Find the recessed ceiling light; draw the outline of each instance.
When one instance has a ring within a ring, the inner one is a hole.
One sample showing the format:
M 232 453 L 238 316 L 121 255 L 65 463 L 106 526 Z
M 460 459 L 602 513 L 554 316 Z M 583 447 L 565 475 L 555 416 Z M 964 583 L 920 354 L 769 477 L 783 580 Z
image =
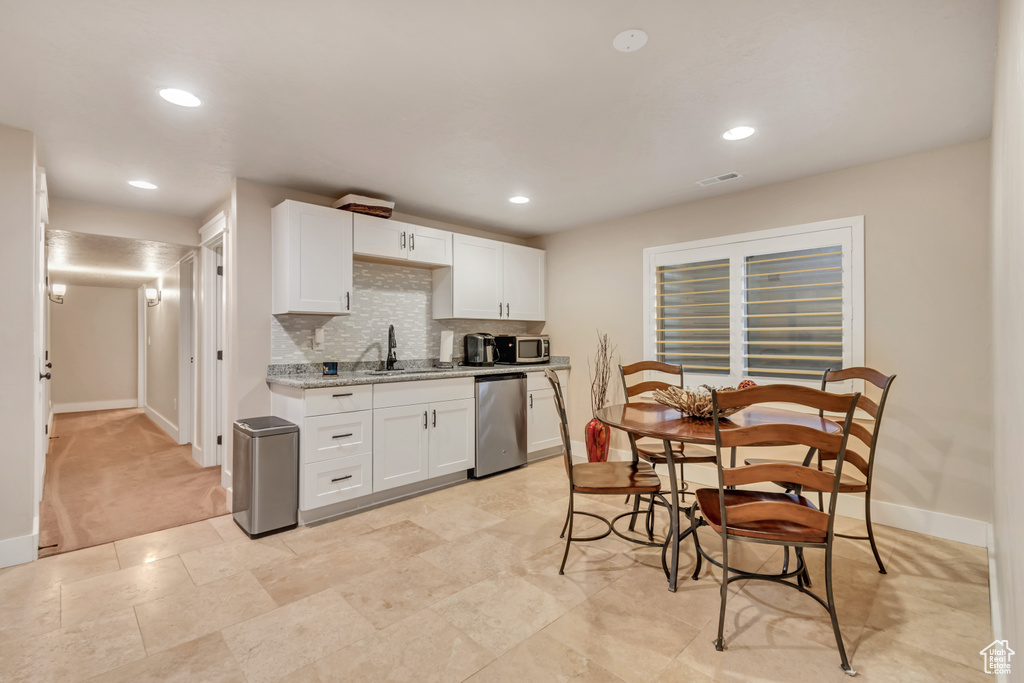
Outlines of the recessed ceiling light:
M 519 195 L 520 196 L 514 196 L 509 198 L 509 202 L 517 204 L 523 204 L 527 203 L 531 200 L 527 197 Z
M 752 136 L 755 132 L 755 128 L 748 126 L 738 126 L 723 133 L 723 138 L 730 141 L 741 140 Z
M 183 90 L 172 88 L 162 88 L 157 92 L 161 97 L 167 101 L 180 106 L 187 107 L 197 107 L 201 105 L 201 100 L 193 94 Z
M 137 188 L 149 190 L 153 190 L 158 189 L 156 185 L 147 181 L 141 180 L 132 180 L 127 183 L 132 186 Z
M 637 51 L 646 45 L 649 36 L 643 30 L 637 29 L 629 29 L 618 34 L 613 40 L 613 47 L 620 52 L 633 52 Z

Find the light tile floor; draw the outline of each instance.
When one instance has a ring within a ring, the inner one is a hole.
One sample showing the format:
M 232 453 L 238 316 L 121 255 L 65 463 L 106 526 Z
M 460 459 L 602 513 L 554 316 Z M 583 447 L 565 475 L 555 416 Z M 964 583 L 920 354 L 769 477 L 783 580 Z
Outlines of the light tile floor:
M 667 592 L 658 551 L 610 537 L 591 544 L 573 544 L 564 577 L 556 574 L 564 543 L 558 539 L 566 508 L 566 481 L 561 460 L 554 459 L 312 528 L 302 528 L 250 542 L 227 516 L 0 570 L 0 680 L 7 681 L 540 681 L 549 680 L 630 681 L 845 680 L 826 613 L 808 598 L 784 587 L 755 582 L 736 585 L 728 602 L 725 652 L 714 650 L 719 605 L 719 571 L 705 569 L 697 582 L 687 578 L 693 567 L 693 546 L 685 545 L 678 593 Z M 879 526 L 882 551 L 890 573 L 880 576 L 865 542 L 837 539 L 835 570 L 839 615 L 854 667 L 868 681 L 983 680 L 979 651 L 991 641 L 986 550 Z M 781 562 L 781 550 L 752 544 L 730 546 L 731 560 L 746 568 L 775 567 Z M 625 510 L 621 497 L 583 497 L 580 508 L 611 515 Z M 816 588 L 823 584 L 821 552 L 808 553 Z M 714 553 L 718 538 L 702 529 L 703 544 Z

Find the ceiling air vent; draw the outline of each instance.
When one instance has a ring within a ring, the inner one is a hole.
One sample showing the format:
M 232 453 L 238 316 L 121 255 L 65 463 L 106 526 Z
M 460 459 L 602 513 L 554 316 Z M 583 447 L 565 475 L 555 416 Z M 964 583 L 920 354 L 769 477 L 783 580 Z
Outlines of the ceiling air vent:
M 737 172 L 730 172 L 712 177 L 697 181 L 696 184 L 703 187 L 740 178 L 743 176 Z

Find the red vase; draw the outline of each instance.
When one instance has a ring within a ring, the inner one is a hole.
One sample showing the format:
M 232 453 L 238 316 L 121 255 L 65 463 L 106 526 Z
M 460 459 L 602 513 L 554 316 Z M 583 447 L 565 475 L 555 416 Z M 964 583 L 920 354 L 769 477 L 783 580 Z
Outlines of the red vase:
M 585 426 L 585 443 L 589 462 L 606 462 L 608 457 L 610 433 L 610 427 L 594 418 Z

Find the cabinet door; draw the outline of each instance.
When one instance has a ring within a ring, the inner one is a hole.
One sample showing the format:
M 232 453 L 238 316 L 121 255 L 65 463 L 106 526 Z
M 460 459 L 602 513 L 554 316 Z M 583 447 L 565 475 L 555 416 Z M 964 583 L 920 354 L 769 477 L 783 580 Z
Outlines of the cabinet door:
M 517 245 L 505 244 L 503 250 L 503 288 L 504 300 L 508 305 L 506 311 L 507 317 L 514 320 L 536 320 L 541 321 L 545 319 L 545 251 Z
M 427 417 L 430 407 L 426 404 L 415 405 L 373 410 L 373 490 L 376 492 L 424 480 L 428 477 L 428 426 Z
M 351 312 L 352 278 L 352 214 L 327 207 L 288 200 L 275 207 L 272 216 L 273 233 L 272 270 L 273 287 L 272 314 L 291 313 L 345 315 Z
M 429 477 L 434 477 L 475 468 L 475 399 L 462 399 L 458 400 L 430 403 Z
M 452 288 L 453 300 L 452 317 L 459 318 L 488 319 L 505 318 L 504 303 L 502 296 L 502 243 L 491 240 L 456 234 L 453 238 Z
M 562 445 L 560 430 L 560 423 L 554 399 L 554 390 L 550 388 L 529 391 L 527 401 L 528 422 L 527 427 L 528 442 L 527 451 L 531 453 Z
M 357 213 L 353 215 L 353 242 L 355 254 L 373 256 L 403 260 L 408 258 L 408 246 L 409 234 L 416 227 L 405 223 Z
M 410 226 L 413 230 L 409 239 L 409 260 L 424 264 L 437 265 L 452 265 L 452 233 L 445 231 L 422 226 Z

